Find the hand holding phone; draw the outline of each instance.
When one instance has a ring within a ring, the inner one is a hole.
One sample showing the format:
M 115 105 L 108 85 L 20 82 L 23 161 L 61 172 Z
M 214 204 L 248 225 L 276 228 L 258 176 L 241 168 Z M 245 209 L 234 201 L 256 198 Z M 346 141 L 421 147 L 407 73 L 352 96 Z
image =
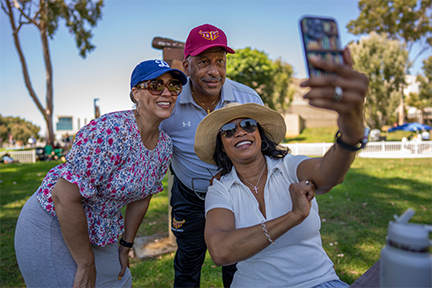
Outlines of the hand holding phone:
M 309 57 L 315 56 L 338 63 L 343 63 L 342 50 L 340 44 L 340 39 L 336 21 L 330 18 L 308 17 L 303 17 L 300 21 L 300 25 L 301 33 L 306 60 L 306 64 L 308 69 L 309 77 L 329 75 L 329 72 L 315 68 L 310 64 Z

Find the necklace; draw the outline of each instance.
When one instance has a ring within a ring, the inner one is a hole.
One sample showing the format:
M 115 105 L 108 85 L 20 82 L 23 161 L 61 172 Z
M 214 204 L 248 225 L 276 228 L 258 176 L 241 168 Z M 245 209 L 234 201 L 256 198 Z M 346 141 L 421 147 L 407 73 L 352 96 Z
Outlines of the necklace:
M 219 99 L 219 97 L 216 98 L 215 101 L 213 101 L 209 107 L 207 106 L 202 102 L 195 98 L 194 93 L 191 91 L 193 98 L 196 102 L 205 109 L 208 115 L 211 112 L 210 109 Z
M 247 181 L 242 177 L 241 177 L 239 173 L 237 173 L 237 174 L 241 180 L 245 182 L 251 186 L 253 186 L 253 187 L 252 191 L 253 189 L 257 195 L 258 194 L 258 190 L 259 188 L 257 187 L 259 183 L 264 171 L 265 171 L 266 166 L 265 164 L 263 169 L 264 170 L 262 170 L 257 182 L 256 185 L 254 185 L 251 183 Z

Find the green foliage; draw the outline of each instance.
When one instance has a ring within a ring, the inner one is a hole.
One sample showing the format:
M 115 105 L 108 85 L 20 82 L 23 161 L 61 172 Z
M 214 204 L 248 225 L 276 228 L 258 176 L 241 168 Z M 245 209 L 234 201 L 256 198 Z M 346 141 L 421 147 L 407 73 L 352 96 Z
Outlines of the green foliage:
M 52 39 L 59 26 L 60 20 L 64 20 L 71 34 L 74 34 L 79 54 L 84 58 L 87 52 L 90 52 L 96 48 L 90 41 L 92 37 L 91 28 L 87 28 L 96 26 L 97 21 L 102 17 L 103 0 L 92 1 L 90 0 L 58 0 L 50 1 L 44 0 L 36 1 L 33 0 L 29 1 L 19 1 L 21 9 L 19 14 L 29 19 L 33 19 L 29 23 L 35 24 L 41 32 L 46 32 L 48 36 Z M 11 1 L 9 0 L 2 0 L 2 7 L 4 6 L 3 1 Z M 21 21 L 18 23 L 26 23 Z M 33 9 L 37 7 L 40 9 Z
M 266 53 L 249 47 L 242 49 L 237 49 L 235 54 L 227 54 L 227 77 L 233 80 L 237 81 L 250 87 L 259 93 L 266 89 L 266 83 L 272 82 L 273 78 L 274 70 L 273 64 Z M 267 95 L 261 95 L 264 100 Z
M 0 113 L 0 139 L 4 142 L 8 140 L 9 134 L 12 134 L 16 141 L 23 141 L 23 143 L 27 143 L 28 139 L 32 136 L 38 139 L 38 134 L 41 128 L 28 121 L 24 120 L 19 117 L 3 117 Z
M 274 109 L 276 109 L 284 114 L 292 102 L 295 90 L 295 87 L 290 86 L 292 78 L 293 72 L 293 67 L 289 64 L 285 62 L 279 58 L 274 61 L 275 70 L 275 74 L 273 78 L 274 82 L 272 95 L 273 103 L 276 103 Z
M 407 100 L 407 105 L 414 107 L 420 110 L 423 115 L 426 107 L 432 107 L 432 56 L 431 56 L 423 61 L 423 69 L 425 76 L 418 74 L 416 79 L 420 84 L 420 89 L 419 93 L 413 93 L 411 92 L 409 97 Z
M 419 94 L 419 98 L 423 100 L 424 100 L 426 105 L 431 106 L 432 104 L 432 56 L 428 56 L 430 57 L 426 59 L 423 62 L 423 66 L 422 68 L 425 76 L 417 75 L 417 81 L 420 82 L 420 86 L 421 86 Z
M 92 27 L 96 26 L 97 21 L 101 18 L 102 14 L 101 10 L 103 6 L 103 0 L 99 0 L 94 3 L 92 1 L 74 0 L 67 4 L 65 1 L 57 0 L 48 2 L 48 13 L 47 17 L 49 25 L 49 36 L 53 35 L 58 25 L 58 19 L 62 18 L 66 20 L 66 25 L 69 29 L 69 31 L 75 35 L 76 44 L 82 57 L 86 57 L 86 52 L 90 52 L 96 48 L 90 41 L 93 36 L 90 29 L 86 28 L 88 25 Z
M 432 0 L 360 0 L 358 4 L 360 11 L 359 17 L 355 20 L 350 21 L 347 25 L 349 32 L 356 34 L 367 34 L 371 32 L 375 32 L 379 34 L 387 33 L 390 39 L 399 39 L 405 42 L 410 52 L 413 43 L 418 43 L 422 46 L 418 55 L 432 47 L 432 23 L 430 19 L 432 18 Z
M 293 90 L 288 88 L 292 77 L 293 69 L 291 65 L 279 59 L 275 61 L 270 60 L 265 52 L 247 47 L 245 48 L 236 50 L 236 54 L 227 54 L 227 77 L 250 87 L 257 91 L 266 105 L 271 108 L 282 112 L 286 110 L 292 100 Z
M 398 105 L 403 94 L 403 85 L 405 85 L 405 67 L 408 61 L 408 52 L 404 49 L 404 45 L 398 40 L 392 40 L 388 38 L 386 34 L 380 35 L 372 31 L 367 38 L 363 38 L 356 43 L 351 43 L 349 46 L 351 50 L 355 69 L 365 74 L 370 80 L 365 105 L 365 111 L 366 121 L 369 127 L 379 129 L 384 125 L 388 124 L 390 119 L 395 117 L 395 112 Z

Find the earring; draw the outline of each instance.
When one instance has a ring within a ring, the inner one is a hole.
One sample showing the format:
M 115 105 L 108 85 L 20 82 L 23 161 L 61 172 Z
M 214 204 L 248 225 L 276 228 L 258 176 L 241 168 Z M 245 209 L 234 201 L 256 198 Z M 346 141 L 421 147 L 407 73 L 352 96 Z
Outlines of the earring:
M 267 150 L 269 146 L 269 144 L 266 140 L 262 140 L 261 150 Z M 264 142 L 266 145 L 266 146 L 264 149 L 263 146 Z
M 218 158 L 219 156 L 220 163 L 225 163 L 226 161 L 225 155 L 227 155 L 223 152 L 220 152 Z
M 138 117 L 140 108 L 140 103 L 139 99 L 134 99 L 137 101 L 136 106 L 136 114 Z

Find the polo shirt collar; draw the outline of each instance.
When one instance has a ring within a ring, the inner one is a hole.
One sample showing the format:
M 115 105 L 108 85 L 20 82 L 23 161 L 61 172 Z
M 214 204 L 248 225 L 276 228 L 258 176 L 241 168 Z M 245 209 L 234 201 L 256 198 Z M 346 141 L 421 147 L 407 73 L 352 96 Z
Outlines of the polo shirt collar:
M 222 91 L 221 96 L 222 103 L 226 101 L 229 102 L 235 102 L 235 99 L 233 91 L 232 86 L 231 80 L 227 79 L 225 79 L 225 81 L 221 91 Z M 181 93 L 179 96 L 180 100 L 180 104 L 184 104 L 193 103 L 192 93 L 191 88 L 192 83 L 191 85 L 190 77 L 188 77 L 188 81 L 186 85 L 184 85 Z

